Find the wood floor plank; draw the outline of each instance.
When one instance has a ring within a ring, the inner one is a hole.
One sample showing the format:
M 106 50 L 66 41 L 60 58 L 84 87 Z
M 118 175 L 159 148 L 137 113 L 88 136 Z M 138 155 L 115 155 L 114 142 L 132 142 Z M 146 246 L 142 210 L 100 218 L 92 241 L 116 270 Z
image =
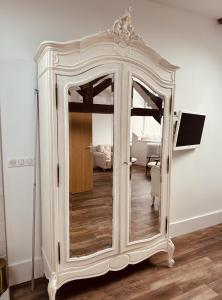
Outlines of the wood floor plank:
M 149 286 L 147 286 L 147 290 L 140 291 L 140 289 L 138 289 L 137 295 L 133 295 L 132 297 L 129 297 L 129 300 L 145 300 L 149 299 L 156 300 L 169 300 L 173 298 L 171 297 L 175 297 L 183 294 L 183 293 L 179 287 L 174 283 L 175 284 L 170 284 L 160 288 L 152 292 L 146 291 L 149 290 Z
M 222 278 L 220 278 L 210 283 L 209 284 L 208 286 L 216 292 L 216 293 L 221 294 L 222 294 Z
M 214 298 L 219 295 L 211 289 L 206 285 L 201 285 L 191 290 L 180 296 L 172 298 L 172 300 L 191 300 L 189 299 L 196 300 L 209 300 Z
M 168 268 L 166 262 L 167 256 L 163 253 L 159 253 L 137 265 L 130 266 L 123 270 L 118 272 L 110 272 L 103 276 L 90 279 L 80 280 L 75 281 L 65 284 L 57 293 L 56 300 L 156 300 L 166 300 L 171 299 L 178 300 L 185 299 L 205 300 L 212 299 L 217 300 L 222 299 L 222 224 L 202 230 L 173 239 L 176 247 L 175 256 L 175 265 L 172 269 Z M 40 279 L 36 281 L 36 289 L 33 293 L 31 292 L 30 283 L 16 286 L 11 289 L 11 300 L 44 300 L 48 299 L 47 292 L 47 279 Z
M 94 253 L 112 247 L 112 223 L 113 215 L 112 178 L 113 174 L 111 170 L 104 172 L 99 169 L 94 169 L 93 176 L 93 189 L 89 191 L 78 193 L 71 193 L 69 201 L 70 209 L 70 257 L 77 257 Z M 159 217 L 159 211 L 151 206 L 152 201 L 150 192 L 151 190 L 150 178 L 146 174 L 145 166 L 132 165 L 132 178 L 131 183 L 132 191 L 130 225 L 130 232 L 129 237 L 130 241 L 140 240 L 145 238 L 152 237 L 160 232 Z

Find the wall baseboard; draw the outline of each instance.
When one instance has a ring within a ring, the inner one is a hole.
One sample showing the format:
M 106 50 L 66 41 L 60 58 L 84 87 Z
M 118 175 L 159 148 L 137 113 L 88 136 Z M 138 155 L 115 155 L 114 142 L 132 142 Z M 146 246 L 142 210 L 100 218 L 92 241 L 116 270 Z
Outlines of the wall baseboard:
M 170 236 L 173 237 L 189 233 L 205 228 L 216 225 L 222 223 L 222 210 L 218 211 L 217 211 L 201 215 L 186 219 L 170 223 Z
M 222 223 L 222 210 L 205 214 L 186 219 L 170 223 L 170 237 L 174 237 L 185 234 L 190 233 L 197 230 L 216 225 Z M 31 280 L 31 268 L 32 264 L 31 260 L 27 260 L 19 263 L 9 265 L 9 282 L 10 286 L 26 282 Z M 35 278 L 42 277 L 44 275 L 43 270 L 43 263 L 42 258 L 35 258 Z
M 9 265 L 8 267 L 9 273 L 9 284 L 10 286 L 18 284 L 32 280 L 31 279 L 32 262 L 31 260 L 27 260 L 19 263 Z M 43 277 L 43 265 L 42 258 L 36 258 L 35 261 L 35 278 L 38 278 Z

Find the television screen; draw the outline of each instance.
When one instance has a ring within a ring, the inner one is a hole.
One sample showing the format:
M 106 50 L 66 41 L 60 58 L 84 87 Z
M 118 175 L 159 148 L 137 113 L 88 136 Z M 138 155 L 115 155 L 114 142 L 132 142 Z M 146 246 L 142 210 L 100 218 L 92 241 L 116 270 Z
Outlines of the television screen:
M 205 119 L 205 115 L 196 114 L 194 113 L 181 112 L 180 111 L 177 125 L 176 130 L 174 145 L 174 149 L 189 149 L 198 147 L 200 145 Z

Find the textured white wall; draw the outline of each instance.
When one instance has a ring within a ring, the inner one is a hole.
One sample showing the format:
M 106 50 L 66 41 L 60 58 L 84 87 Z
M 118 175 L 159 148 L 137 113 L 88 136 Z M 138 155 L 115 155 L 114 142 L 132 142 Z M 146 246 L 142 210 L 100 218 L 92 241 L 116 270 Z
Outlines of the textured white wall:
M 207 116 L 201 148 L 194 151 L 178 152 L 174 154 L 172 181 L 172 194 L 171 219 L 173 223 L 222 210 L 222 187 L 221 183 L 222 173 L 222 157 L 220 153 L 222 148 L 221 121 L 222 102 L 220 98 L 222 91 L 221 79 L 222 75 L 222 50 L 221 29 L 212 20 L 165 6 L 157 4 L 144 0 L 135 1 L 131 0 L 113 1 L 96 0 L 92 1 L 84 0 L 68 0 L 64 1 L 56 0 L 24 0 L 16 1 L 0 0 L 0 34 L 1 38 L 0 57 L 0 97 L 2 102 L 3 118 L 3 140 L 7 228 L 9 252 L 9 263 L 14 274 L 19 270 L 27 270 L 23 277 L 19 274 L 19 279 L 14 278 L 14 282 L 22 281 L 28 278 L 30 269 L 31 243 L 32 191 L 33 168 L 7 169 L 7 157 L 33 156 L 34 140 L 34 89 L 36 85 L 36 66 L 33 60 L 37 46 L 42 40 L 56 40 L 63 41 L 79 38 L 111 27 L 115 19 L 123 13 L 125 7 L 132 5 L 134 9 L 133 20 L 136 30 L 144 37 L 151 46 L 171 62 L 180 66 L 181 70 L 177 73 L 176 109 L 185 109 L 205 113 Z M 40 225 L 37 221 L 37 257 L 40 256 Z
M 0 95 L 2 107 L 2 129 L 3 151 L 4 182 L 5 186 L 5 199 L 8 253 L 9 263 L 11 267 L 26 266 L 28 272 L 24 279 L 28 280 L 31 276 L 30 267 L 31 247 L 32 219 L 32 202 L 33 180 L 33 167 L 8 168 L 8 158 L 13 157 L 34 157 L 35 127 L 35 102 L 34 89 L 36 86 L 36 67 L 34 61 L 15 61 L 9 61 L 1 62 L 0 73 L 1 90 Z M 37 208 L 37 229 L 36 256 L 40 258 L 40 234 L 39 211 L 39 202 Z M 17 275 L 19 280 L 23 280 L 23 274 L 19 271 L 15 274 L 11 274 L 10 278 L 12 282 L 16 282 Z

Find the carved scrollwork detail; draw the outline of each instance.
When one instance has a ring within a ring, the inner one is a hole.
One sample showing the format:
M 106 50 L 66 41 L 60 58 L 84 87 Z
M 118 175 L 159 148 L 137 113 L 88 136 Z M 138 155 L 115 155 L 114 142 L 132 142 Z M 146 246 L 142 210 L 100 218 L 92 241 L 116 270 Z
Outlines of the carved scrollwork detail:
M 174 254 L 175 247 L 171 240 L 168 240 L 168 267 L 171 268 L 172 268 L 175 262 L 173 258 L 173 254 Z
M 131 15 L 132 9 L 131 7 L 126 10 L 126 11 L 124 15 L 114 22 L 113 29 L 108 31 L 109 34 L 111 34 L 114 40 L 117 44 L 122 47 L 126 47 L 130 45 L 134 42 L 139 41 L 143 43 L 144 45 L 144 42 L 141 36 L 136 33 L 134 27 L 132 26 L 131 19 Z
M 55 273 L 52 273 L 50 280 L 49 279 L 48 290 L 49 300 L 55 300 L 55 298 L 57 287 L 57 278 Z
M 56 66 L 59 62 L 59 56 L 57 52 L 55 53 L 54 54 L 53 58 L 53 62 Z

